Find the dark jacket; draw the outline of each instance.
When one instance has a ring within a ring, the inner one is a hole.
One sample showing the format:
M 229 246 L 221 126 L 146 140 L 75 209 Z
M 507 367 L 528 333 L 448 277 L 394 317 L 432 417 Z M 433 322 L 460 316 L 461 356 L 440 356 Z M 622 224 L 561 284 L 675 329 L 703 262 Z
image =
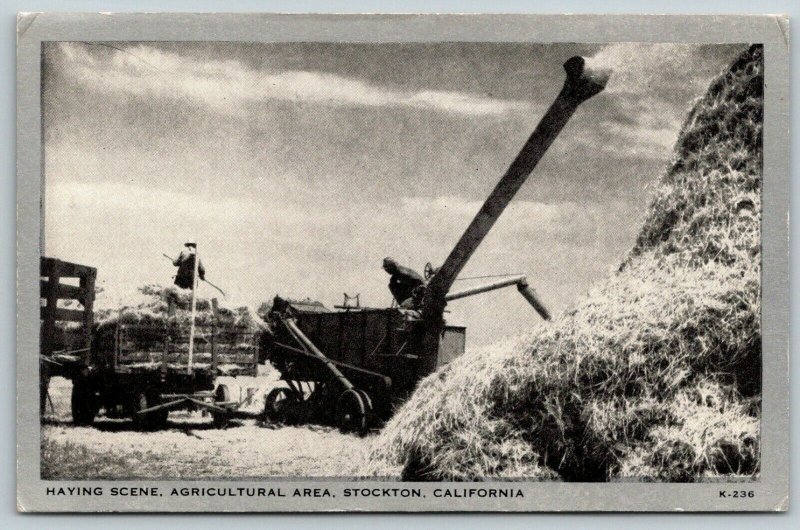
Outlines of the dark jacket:
M 407 267 L 396 265 L 390 273 L 391 275 L 389 285 L 389 289 L 398 304 L 402 304 L 407 300 L 411 298 L 416 287 L 424 284 L 424 279 L 415 271 Z
M 195 254 L 186 251 L 182 251 L 178 258 L 173 261 L 173 265 L 177 266 L 178 270 L 174 282 L 176 286 L 185 289 L 191 289 L 193 285 L 193 275 Z M 205 269 L 201 260 L 198 263 L 198 275 L 201 280 L 205 280 Z

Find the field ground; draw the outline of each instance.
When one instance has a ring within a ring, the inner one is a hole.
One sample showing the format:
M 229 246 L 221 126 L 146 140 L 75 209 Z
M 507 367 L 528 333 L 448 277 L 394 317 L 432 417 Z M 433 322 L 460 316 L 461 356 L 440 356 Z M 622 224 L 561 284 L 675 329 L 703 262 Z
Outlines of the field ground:
M 344 477 L 356 475 L 356 469 L 362 469 L 371 439 L 342 434 L 334 428 L 320 426 L 276 427 L 261 426 L 257 420 L 251 419 L 236 421 L 224 429 L 213 429 L 210 418 L 197 413 L 170 413 L 168 428 L 155 432 L 137 432 L 129 420 L 113 420 L 99 417 L 93 427 L 76 427 L 71 424 L 70 401 L 71 381 L 54 377 L 50 385 L 52 407 L 48 404 L 47 415 L 42 428 L 42 477 L 46 479 L 182 479 L 205 478 L 237 479 L 296 476 L 311 477 Z M 246 397 L 249 389 L 255 396 L 244 409 L 254 411 L 263 407 L 264 393 L 277 384 L 276 374 L 267 372 L 256 378 L 243 377 L 226 381 L 235 397 Z

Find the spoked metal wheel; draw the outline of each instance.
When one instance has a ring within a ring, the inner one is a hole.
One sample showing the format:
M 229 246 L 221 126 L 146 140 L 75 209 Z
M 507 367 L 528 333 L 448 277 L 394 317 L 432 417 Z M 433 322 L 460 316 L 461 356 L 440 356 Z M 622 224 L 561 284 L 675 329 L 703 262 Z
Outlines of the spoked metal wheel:
M 231 401 L 229 388 L 224 384 L 219 384 L 216 388 L 214 400 L 215 405 L 220 403 L 225 404 Z M 230 418 L 230 414 L 227 412 L 221 412 L 213 411 L 212 413 L 213 425 L 217 428 L 223 428 L 228 425 Z M 226 408 L 223 404 L 222 408 Z
M 300 409 L 302 405 L 302 397 L 295 391 L 286 387 L 279 387 L 270 391 L 265 400 L 264 417 L 265 421 L 272 423 L 277 423 L 294 424 L 298 422 L 300 415 Z
M 365 434 L 368 426 L 367 415 L 371 408 L 371 402 L 368 395 L 363 391 L 353 388 L 344 391 L 338 399 L 336 413 L 337 425 L 343 432 L 350 433 Z
M 373 409 L 372 401 L 369 395 L 363 390 L 357 390 L 357 391 L 361 397 L 364 402 L 367 416 L 369 416 Z

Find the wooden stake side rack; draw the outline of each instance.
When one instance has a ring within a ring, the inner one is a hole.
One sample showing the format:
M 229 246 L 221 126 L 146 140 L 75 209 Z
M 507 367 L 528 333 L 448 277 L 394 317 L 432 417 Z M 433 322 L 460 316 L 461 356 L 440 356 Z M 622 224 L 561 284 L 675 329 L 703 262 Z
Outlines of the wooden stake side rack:
M 50 378 L 57 375 L 70 377 L 78 370 L 88 365 L 91 351 L 91 338 L 97 269 L 92 267 L 46 257 L 40 257 L 40 410 L 44 413 L 47 397 L 47 388 Z M 59 300 L 76 301 L 80 307 L 59 307 Z M 69 323 L 79 323 L 80 327 L 73 330 L 67 330 Z

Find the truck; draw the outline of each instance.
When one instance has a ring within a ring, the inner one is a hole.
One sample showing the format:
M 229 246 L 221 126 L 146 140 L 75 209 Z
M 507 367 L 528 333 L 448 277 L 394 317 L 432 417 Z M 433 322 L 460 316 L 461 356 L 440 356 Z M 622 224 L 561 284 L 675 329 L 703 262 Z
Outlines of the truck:
M 214 425 L 223 428 L 237 413 L 239 405 L 225 384 L 215 384 L 219 376 L 254 376 L 257 372 L 259 353 L 258 333 L 216 323 L 196 324 L 193 334 L 192 355 L 189 354 L 190 330 L 169 311 L 158 324 L 125 323 L 118 318 L 99 323 L 95 322 L 93 312 L 95 268 L 43 256 L 41 260 L 41 361 L 42 397 L 41 410 L 44 416 L 49 378 L 58 375 L 72 380 L 71 408 L 73 424 L 85 426 L 91 425 L 100 412 L 111 418 L 131 418 L 136 429 L 147 430 L 165 427 L 170 410 L 205 410 L 211 414 Z M 68 309 L 59 306 L 58 300 L 76 301 L 80 308 Z M 70 278 L 79 278 L 77 287 L 64 281 Z

